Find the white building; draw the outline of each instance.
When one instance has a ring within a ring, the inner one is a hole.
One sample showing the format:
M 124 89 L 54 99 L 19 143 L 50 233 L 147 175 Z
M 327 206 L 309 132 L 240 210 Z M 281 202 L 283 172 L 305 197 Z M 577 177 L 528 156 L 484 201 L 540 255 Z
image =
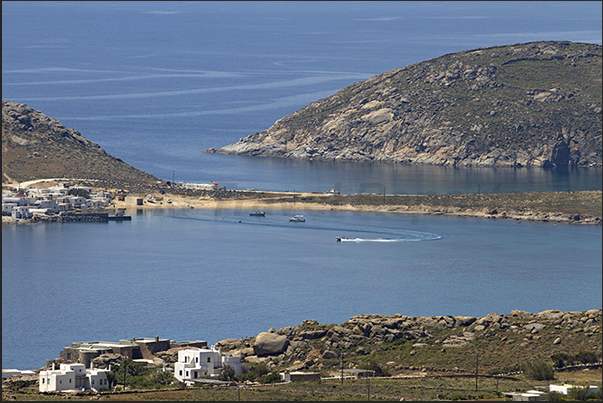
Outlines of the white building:
M 178 353 L 178 361 L 174 365 L 174 377 L 180 381 L 188 381 L 197 379 L 206 376 L 218 377 L 226 365 L 232 367 L 235 371 L 235 375 L 239 375 L 244 371 L 239 356 L 222 355 L 221 349 L 215 349 L 212 345 L 211 349 L 194 348 L 181 350 Z
M 46 200 L 38 199 L 34 204 L 34 206 L 38 209 L 49 209 L 53 211 L 54 213 L 58 213 L 59 211 L 58 205 L 56 201 L 52 200 Z
M 12 215 L 13 208 L 19 205 L 16 203 L 4 203 L 3 201 L 2 206 L 2 214 L 5 215 Z
M 86 198 L 79 196 L 71 196 L 69 199 L 70 204 L 75 208 L 85 209 L 88 207 Z
M 4 203 L 13 203 L 19 206 L 22 206 L 27 205 L 27 200 L 25 197 L 15 196 L 4 196 L 3 194 L 2 201 Z
M 12 212 L 11 214 L 13 218 L 20 219 L 25 219 L 30 218 L 34 215 L 33 214 L 27 206 L 17 206 L 13 207 Z
M 190 189 L 211 190 L 217 190 L 220 188 L 218 183 L 217 182 L 205 183 L 194 183 L 178 182 L 180 183 L 176 183 L 176 185 L 181 186 L 179 187 Z
M 570 384 L 556 385 L 551 384 L 550 386 L 549 384 L 549 391 L 552 392 L 558 392 L 567 395 L 569 390 L 575 388 L 582 388 L 581 386 L 571 385 Z M 589 389 L 587 395 L 589 394 L 598 392 L 598 387 L 596 386 L 589 386 L 588 389 Z
M 39 372 L 39 392 L 49 392 L 67 390 L 79 390 L 90 389 L 96 391 L 103 389 L 109 389 L 108 381 L 106 375 L 111 369 L 93 369 L 93 367 L 86 369 L 84 364 L 60 364 L 60 369 L 56 370 L 53 363 L 53 370 L 47 370 Z

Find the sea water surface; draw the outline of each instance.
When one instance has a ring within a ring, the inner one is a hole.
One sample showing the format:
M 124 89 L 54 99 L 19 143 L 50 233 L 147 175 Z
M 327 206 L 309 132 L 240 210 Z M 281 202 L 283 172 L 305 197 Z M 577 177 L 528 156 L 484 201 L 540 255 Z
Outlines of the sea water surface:
M 340 164 L 226 156 L 201 153 L 204 149 L 222 147 L 250 134 L 268 129 L 275 121 L 319 99 L 330 96 L 342 88 L 381 73 L 451 53 L 482 47 L 543 40 L 563 40 L 601 44 L 601 2 L 406 2 L 214 2 L 208 1 L 194 2 L 26 2 L 10 1 L 2 3 L 2 99 L 25 103 L 72 128 L 131 165 L 167 181 L 205 182 L 216 181 L 232 189 L 326 191 L 339 185 L 344 193 L 361 192 L 366 189 L 389 193 L 488 192 L 505 191 L 601 189 L 601 170 L 574 170 L 557 173 L 528 169 L 459 169 L 372 164 Z
M 73 341 L 114 341 L 136 337 L 158 337 L 176 340 L 205 340 L 211 344 L 223 339 L 253 336 L 272 327 L 294 326 L 309 318 L 324 323 L 341 323 L 358 314 L 403 314 L 412 316 L 509 314 L 514 309 L 536 312 L 552 309 L 581 311 L 601 307 L 601 226 L 560 225 L 499 220 L 369 213 L 268 210 L 265 217 L 253 217 L 243 210 L 178 209 L 159 211 L 130 211 L 132 222 L 74 223 L 2 227 L 3 336 L 3 368 L 39 368 Z M 295 223 L 287 220 L 294 213 L 304 214 L 307 222 Z M 348 237 L 348 242 L 336 242 L 337 235 Z
M 165 180 L 196 182 L 216 181 L 230 189 L 248 189 L 322 192 L 334 188 L 344 193 L 431 194 L 436 193 L 601 190 L 601 169 L 544 170 L 540 169 L 466 168 L 340 163 L 226 156 L 201 153 L 204 149 L 224 146 L 270 126 L 278 119 L 354 83 L 383 72 L 458 51 L 519 42 L 563 40 L 601 44 L 601 2 L 87 2 L 34 2 L 2 1 L 2 99 L 24 103 L 62 122 L 129 164 Z M 100 224 L 81 223 L 2 227 L 2 368 L 38 369 L 72 342 L 158 336 L 177 340 L 202 339 L 212 343 L 225 338 L 252 336 L 269 328 L 296 325 L 307 319 L 338 324 L 360 313 L 423 315 L 485 315 L 491 312 L 507 314 L 515 308 L 533 312 L 547 309 L 578 310 L 601 308 L 601 227 L 461 218 L 305 211 L 306 223 L 288 223 L 293 211 L 274 211 L 254 220 L 243 210 L 193 210 L 135 212 L 131 222 Z M 335 236 L 345 236 L 355 241 L 335 243 Z

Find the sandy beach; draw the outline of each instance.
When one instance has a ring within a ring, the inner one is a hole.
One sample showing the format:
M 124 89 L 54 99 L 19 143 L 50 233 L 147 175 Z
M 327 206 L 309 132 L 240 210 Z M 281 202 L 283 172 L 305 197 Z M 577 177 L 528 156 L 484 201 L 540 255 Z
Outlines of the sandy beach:
M 359 203 L 333 203 L 334 195 L 323 193 L 284 192 L 262 191 L 237 191 L 224 197 L 216 196 L 196 196 L 173 193 L 168 190 L 132 195 L 142 199 L 142 205 L 136 205 L 131 202 L 121 201 L 114 198 L 111 205 L 105 209 L 109 211 L 115 210 L 130 211 L 138 209 L 205 209 L 216 210 L 227 209 L 238 210 L 244 214 L 259 210 L 272 214 L 292 215 L 297 214 L 304 214 L 304 211 L 340 211 L 440 215 L 496 219 L 512 219 L 518 221 L 538 221 L 558 223 L 601 224 L 601 215 L 597 213 L 584 214 L 584 212 L 558 212 L 516 204 L 512 209 L 486 203 L 472 207 L 450 199 L 435 202 L 422 199 L 413 201 L 407 200 L 391 203 L 372 202 L 367 204 Z M 601 191 L 575 192 L 590 201 L 597 200 L 600 205 Z M 55 186 L 58 180 L 48 180 L 34 181 L 26 185 L 34 185 L 41 188 Z M 11 217 L 3 216 L 2 224 L 29 224 L 32 220 L 17 220 Z M 545 191 L 543 194 L 553 195 L 553 202 L 557 202 L 563 195 Z M 116 193 L 117 189 L 95 189 Z M 491 197 L 484 194 L 484 198 Z M 469 197 L 476 195 L 463 195 Z

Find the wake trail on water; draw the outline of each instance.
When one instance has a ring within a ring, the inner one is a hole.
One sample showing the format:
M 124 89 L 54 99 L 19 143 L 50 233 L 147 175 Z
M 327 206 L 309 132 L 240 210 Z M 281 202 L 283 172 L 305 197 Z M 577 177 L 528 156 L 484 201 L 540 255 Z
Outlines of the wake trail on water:
M 413 234 L 413 237 L 403 238 L 344 238 L 339 241 L 344 242 L 352 242 L 356 243 L 369 242 L 380 242 L 384 243 L 401 242 L 413 242 L 426 241 L 437 240 L 443 238 L 439 235 L 435 234 Z

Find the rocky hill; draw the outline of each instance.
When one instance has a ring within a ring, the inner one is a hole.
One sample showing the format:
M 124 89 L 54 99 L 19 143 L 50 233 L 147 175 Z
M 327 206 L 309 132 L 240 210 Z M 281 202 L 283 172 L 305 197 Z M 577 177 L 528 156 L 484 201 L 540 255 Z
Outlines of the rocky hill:
M 446 316 L 414 317 L 403 315 L 358 315 L 341 324 L 321 324 L 313 320 L 307 320 L 299 325 L 270 330 L 260 333 L 255 338 L 222 340 L 215 345 L 244 357 L 245 361 L 251 363 L 265 362 L 272 367 L 287 368 L 291 370 L 338 370 L 342 359 L 353 366 L 359 366 L 372 359 L 380 363 L 392 373 L 398 373 L 403 370 L 423 368 L 445 372 L 473 369 L 476 350 L 483 356 L 479 361 L 484 371 L 501 372 L 531 359 L 550 360 L 553 354 L 564 354 L 572 357 L 588 353 L 593 361 L 601 362 L 601 308 L 582 312 L 565 312 L 549 310 L 535 314 L 516 310 L 507 315 L 493 313 L 481 318 L 466 316 Z
M 322 324 L 314 320 L 306 320 L 296 326 L 289 326 L 278 329 L 272 328 L 255 336 L 241 339 L 226 339 L 216 342 L 215 346 L 240 357 L 247 366 L 266 365 L 270 370 L 315 371 L 326 374 L 339 371 L 343 360 L 346 368 L 366 368 L 371 364 L 384 374 L 398 375 L 412 371 L 451 373 L 473 372 L 475 368 L 475 354 L 479 352 L 481 373 L 502 374 L 516 371 L 527 361 L 542 360 L 558 368 L 571 365 L 601 363 L 602 322 L 601 309 L 568 312 L 548 310 L 535 314 L 516 310 L 507 315 L 492 313 L 483 317 L 461 316 L 443 316 L 415 317 L 398 314 L 390 316 L 374 314 L 359 314 L 340 324 Z M 186 347 L 175 347 L 154 354 L 154 365 L 171 365 L 177 361 L 178 351 Z M 103 354 L 93 360 L 96 366 L 101 367 L 119 363 L 123 357 L 115 354 Z M 47 362 L 62 363 L 61 358 Z
M 602 63 L 601 45 L 550 41 L 482 48 L 455 53 L 387 72 L 344 88 L 330 97 L 317 101 L 298 111 L 279 120 L 267 130 L 254 133 L 231 145 L 205 151 L 225 154 L 325 160 L 366 161 L 454 166 L 473 166 L 602 167 L 601 73 Z
M 158 183 L 159 179 L 149 174 L 132 167 L 121 160 L 108 154 L 97 144 L 85 138 L 78 131 L 67 128 L 60 122 L 26 105 L 3 100 L 2 105 L 2 165 L 3 183 L 20 182 L 36 179 L 51 178 L 85 179 L 94 181 L 96 185 L 111 188 L 136 188 L 154 186 Z

